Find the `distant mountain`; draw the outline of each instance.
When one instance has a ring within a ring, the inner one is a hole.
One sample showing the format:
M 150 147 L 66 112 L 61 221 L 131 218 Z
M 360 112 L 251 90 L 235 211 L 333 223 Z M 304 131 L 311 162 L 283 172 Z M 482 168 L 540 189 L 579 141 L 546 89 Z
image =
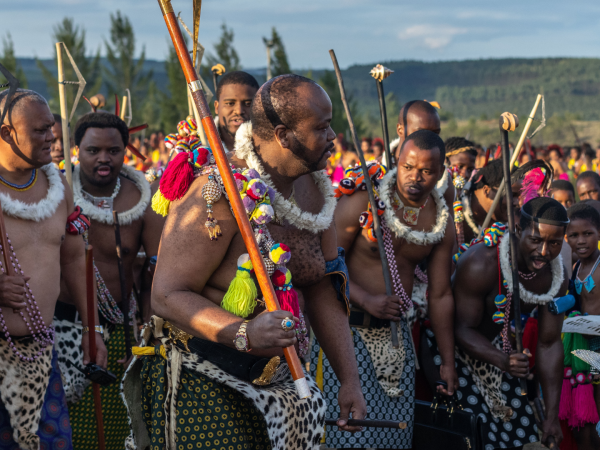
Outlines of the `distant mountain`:
M 494 59 L 438 62 L 400 61 L 382 62 L 396 72 L 383 82 L 386 93 L 393 92 L 400 103 L 415 99 L 436 100 L 442 105 L 442 113 L 461 119 L 486 117 L 494 118 L 504 111 L 511 111 L 525 118 L 533 105 L 537 93 L 544 92 L 546 101 L 546 113 L 548 117 L 555 113 L 573 113 L 583 120 L 600 120 L 600 59 L 586 58 L 537 58 L 533 59 Z M 346 86 L 363 111 L 377 112 L 377 95 L 375 82 L 369 73 L 373 65 L 354 65 L 343 71 Z M 20 58 L 19 61 L 25 72 L 31 88 L 43 94 L 47 92 L 45 81 L 32 58 Z M 163 62 L 150 60 L 145 62 L 145 68 L 154 70 L 154 77 L 159 87 L 166 85 L 166 74 Z M 264 81 L 264 69 L 254 69 L 251 71 Z M 53 60 L 43 60 L 44 65 L 55 71 Z M 312 70 L 312 77 L 318 80 L 323 70 Z M 211 87 L 211 80 L 206 80 Z

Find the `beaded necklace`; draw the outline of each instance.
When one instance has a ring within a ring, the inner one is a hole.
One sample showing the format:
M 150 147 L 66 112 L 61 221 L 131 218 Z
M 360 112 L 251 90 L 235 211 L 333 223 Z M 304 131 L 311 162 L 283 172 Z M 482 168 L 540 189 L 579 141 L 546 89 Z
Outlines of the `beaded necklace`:
M 37 180 L 37 169 L 33 169 L 31 177 L 28 182 L 22 185 L 15 184 L 10 182 L 4 178 L 0 174 L 0 183 L 14 190 L 19 191 L 25 191 L 29 189 L 34 185 Z
M 40 343 L 41 349 L 32 357 L 27 357 L 20 353 L 11 338 L 1 308 L 0 309 L 0 326 L 12 351 L 24 362 L 31 362 L 38 359 L 43 353 L 48 345 L 53 345 L 54 341 L 54 328 L 51 326 L 46 326 L 39 308 L 31 289 L 29 283 L 26 283 L 26 290 L 25 295 L 27 300 L 25 309 L 28 319 L 22 309 L 18 312 L 27 326 L 32 336 L 36 342 Z M 7 234 L 7 242 L 10 247 L 10 252 L 9 256 L 11 263 L 16 275 L 24 276 L 24 273 L 19 262 L 11 242 Z M 8 268 L 5 268 L 3 263 L 0 260 L 0 268 L 3 273 L 7 273 Z M 4 254 L 4 250 L 0 244 L 0 251 Z
M 400 301 L 401 315 L 405 314 L 409 310 L 412 305 L 412 300 L 407 294 L 403 287 L 399 274 L 396 260 L 393 248 L 393 245 L 390 231 L 386 224 L 382 223 L 382 227 L 386 257 L 388 261 L 390 273 L 393 283 L 396 296 L 398 296 Z

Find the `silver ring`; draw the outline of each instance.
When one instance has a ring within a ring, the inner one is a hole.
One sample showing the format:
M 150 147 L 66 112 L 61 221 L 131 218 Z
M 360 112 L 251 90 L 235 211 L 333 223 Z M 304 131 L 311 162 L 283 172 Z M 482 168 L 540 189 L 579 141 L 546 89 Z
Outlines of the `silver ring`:
M 287 317 L 283 319 L 281 323 L 282 329 L 285 331 L 290 331 L 294 329 L 295 323 L 292 318 Z

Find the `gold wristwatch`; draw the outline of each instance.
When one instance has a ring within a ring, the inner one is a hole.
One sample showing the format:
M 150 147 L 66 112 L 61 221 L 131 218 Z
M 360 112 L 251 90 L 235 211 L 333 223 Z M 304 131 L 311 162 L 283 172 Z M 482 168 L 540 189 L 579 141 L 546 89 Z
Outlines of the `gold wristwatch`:
M 104 336 L 104 331 L 103 326 L 98 325 L 94 327 L 94 331 L 100 334 L 102 335 L 100 336 Z M 88 333 L 90 330 L 91 329 L 87 326 L 83 327 L 82 328 L 82 334 Z
M 249 342 L 246 330 L 249 320 L 245 320 L 241 325 L 239 329 L 233 342 L 235 347 L 239 351 L 244 352 L 248 352 L 252 349 L 249 348 Z

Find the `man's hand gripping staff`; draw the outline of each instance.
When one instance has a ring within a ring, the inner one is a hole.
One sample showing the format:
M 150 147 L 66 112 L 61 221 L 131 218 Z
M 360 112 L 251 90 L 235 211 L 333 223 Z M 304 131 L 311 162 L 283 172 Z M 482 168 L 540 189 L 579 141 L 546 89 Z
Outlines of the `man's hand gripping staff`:
M 265 266 L 238 190 L 219 135 L 208 106 L 201 84 L 195 71 L 188 51 L 171 4 L 171 0 L 159 0 L 159 4 L 181 65 L 204 128 L 239 228 L 254 268 L 257 279 L 264 297 L 267 309 L 272 312 L 280 309 L 279 304 Z M 284 354 L 294 380 L 300 398 L 306 398 L 311 396 L 309 388 L 299 359 L 294 347 L 291 345 L 284 348 Z

